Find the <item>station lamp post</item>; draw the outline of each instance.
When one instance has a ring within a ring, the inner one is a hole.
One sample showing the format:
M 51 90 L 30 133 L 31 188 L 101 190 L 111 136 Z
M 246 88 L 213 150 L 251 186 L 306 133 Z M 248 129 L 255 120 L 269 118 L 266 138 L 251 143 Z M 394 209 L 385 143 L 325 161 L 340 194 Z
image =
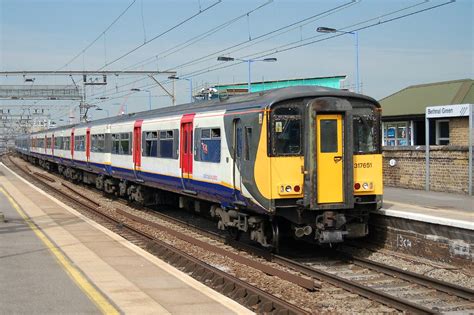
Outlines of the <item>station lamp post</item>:
M 181 77 L 173 76 L 169 76 L 168 79 L 173 80 L 185 80 L 189 82 L 190 96 L 190 103 L 192 103 L 194 101 L 193 96 L 193 88 L 192 79 Z
M 358 33 L 357 31 L 349 32 L 338 30 L 333 28 L 325 27 L 318 27 L 316 32 L 325 33 L 336 33 L 349 34 L 354 35 L 355 39 L 355 53 L 356 51 L 355 58 L 356 68 L 355 72 L 356 90 L 357 93 L 360 93 L 359 76 L 359 44 Z
M 276 62 L 278 58 L 274 58 L 254 59 L 243 59 L 230 57 L 220 56 L 216 59 L 219 61 L 225 61 L 225 62 L 237 60 L 245 62 L 247 62 L 248 66 L 248 93 L 251 93 L 251 63 L 260 61 L 265 62 Z
M 148 92 L 149 98 L 149 110 L 153 109 L 152 108 L 151 97 L 151 91 L 149 90 L 142 89 L 136 88 L 132 88 L 131 91 L 138 92 Z

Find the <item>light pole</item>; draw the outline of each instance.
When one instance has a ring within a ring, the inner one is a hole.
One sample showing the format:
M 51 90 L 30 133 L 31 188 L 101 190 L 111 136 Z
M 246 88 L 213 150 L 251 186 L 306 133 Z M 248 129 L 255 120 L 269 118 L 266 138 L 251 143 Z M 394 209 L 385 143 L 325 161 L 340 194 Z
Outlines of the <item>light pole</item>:
M 175 80 L 185 80 L 189 82 L 190 96 L 190 103 L 192 103 L 194 101 L 193 96 L 193 88 L 192 79 L 181 77 L 173 76 L 169 76 L 168 79 Z
M 247 62 L 248 66 L 248 93 L 251 93 L 251 63 L 254 62 L 260 61 L 265 62 L 276 62 L 278 58 L 274 58 L 254 59 L 243 59 L 231 57 L 220 56 L 216 59 L 219 61 L 225 61 L 225 62 L 237 60 L 245 62 Z
M 138 92 L 142 92 L 140 91 L 147 92 L 148 92 L 149 96 L 149 110 L 153 109 L 152 108 L 151 101 L 151 92 L 150 90 L 146 90 L 137 88 L 132 88 L 131 91 Z
M 101 110 L 106 111 L 107 117 L 108 119 L 109 115 L 109 110 L 102 108 L 98 107 L 97 106 L 96 111 L 103 111 Z
M 325 33 L 337 33 L 350 34 L 355 36 L 355 48 L 356 52 L 355 57 L 356 69 L 355 73 L 356 81 L 356 92 L 360 94 L 359 73 L 359 44 L 358 33 L 357 31 L 349 32 L 338 30 L 333 28 L 325 27 L 318 27 L 316 32 Z

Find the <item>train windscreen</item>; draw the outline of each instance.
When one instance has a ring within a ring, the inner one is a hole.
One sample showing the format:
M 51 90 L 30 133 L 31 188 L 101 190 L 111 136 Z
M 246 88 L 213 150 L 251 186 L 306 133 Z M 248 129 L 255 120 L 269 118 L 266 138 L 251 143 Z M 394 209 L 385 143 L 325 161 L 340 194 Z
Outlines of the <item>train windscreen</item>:
M 354 108 L 353 115 L 353 137 L 354 153 L 378 153 L 378 132 L 379 124 L 377 116 L 372 108 Z

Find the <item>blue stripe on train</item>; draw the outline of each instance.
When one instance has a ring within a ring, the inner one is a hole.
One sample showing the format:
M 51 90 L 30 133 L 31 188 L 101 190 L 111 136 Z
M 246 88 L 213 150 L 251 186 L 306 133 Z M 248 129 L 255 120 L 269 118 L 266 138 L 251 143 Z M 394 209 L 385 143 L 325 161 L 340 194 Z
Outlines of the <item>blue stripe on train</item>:
M 178 193 L 183 193 L 183 190 L 192 191 L 196 192 L 199 198 L 219 203 L 225 207 L 234 208 L 234 202 L 239 201 L 248 204 L 252 209 L 261 211 L 261 208 L 249 202 L 246 198 L 242 196 L 240 191 L 231 188 L 217 183 L 211 183 L 192 179 L 188 179 L 177 177 L 134 170 L 97 163 L 74 160 L 64 158 L 52 157 L 56 162 L 70 166 L 74 166 L 89 172 L 99 174 L 110 175 L 115 177 L 132 181 L 137 181 L 149 186 Z M 35 156 L 51 159 L 51 156 L 42 154 L 34 153 Z

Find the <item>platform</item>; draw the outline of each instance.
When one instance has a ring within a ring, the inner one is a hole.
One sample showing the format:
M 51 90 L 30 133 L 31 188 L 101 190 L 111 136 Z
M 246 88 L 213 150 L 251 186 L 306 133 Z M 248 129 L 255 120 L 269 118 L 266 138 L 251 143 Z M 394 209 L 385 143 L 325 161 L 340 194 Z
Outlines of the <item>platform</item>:
M 469 196 L 448 193 L 432 192 L 398 188 L 384 187 L 384 200 L 382 209 L 372 212 L 369 221 L 369 242 L 388 249 L 418 257 L 463 268 L 472 268 L 472 262 L 474 258 L 474 198 Z
M 0 222 L 0 313 L 77 313 L 176 314 L 252 314 L 249 310 L 228 298 L 218 293 L 98 224 L 18 177 L 2 164 L 0 168 L 0 208 L 8 222 Z
M 430 223 L 470 230 L 474 230 L 474 197 L 470 196 L 450 193 L 434 192 L 430 192 L 419 190 L 385 187 L 384 190 L 384 201 L 382 209 L 377 212 L 390 216 L 397 217 Z

